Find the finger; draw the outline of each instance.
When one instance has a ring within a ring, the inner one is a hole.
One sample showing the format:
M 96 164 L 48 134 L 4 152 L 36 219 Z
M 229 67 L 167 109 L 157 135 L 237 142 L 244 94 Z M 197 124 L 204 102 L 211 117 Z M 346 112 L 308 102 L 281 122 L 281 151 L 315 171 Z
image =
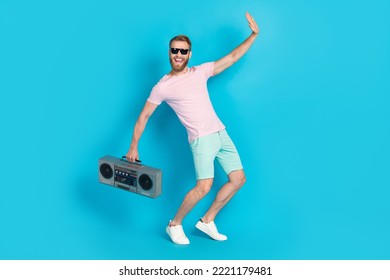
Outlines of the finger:
M 252 15 L 248 12 L 246 12 L 246 16 L 248 19 L 249 20 L 255 21 L 254 20 L 254 19 Z
M 250 15 L 249 14 L 250 18 L 250 22 L 254 23 L 255 25 L 256 22 L 254 18 Z
M 251 21 L 251 16 L 247 11 L 246 13 L 246 19 L 249 21 Z
M 251 20 L 253 19 L 248 19 L 248 23 L 252 25 L 255 25 L 256 24 L 255 21 Z

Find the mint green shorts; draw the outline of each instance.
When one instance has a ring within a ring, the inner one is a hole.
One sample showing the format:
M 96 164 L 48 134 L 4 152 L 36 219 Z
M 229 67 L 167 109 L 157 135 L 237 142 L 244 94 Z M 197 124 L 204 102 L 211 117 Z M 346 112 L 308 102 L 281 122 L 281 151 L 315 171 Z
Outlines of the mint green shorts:
M 214 160 L 217 159 L 222 168 L 227 175 L 233 171 L 243 169 L 239 155 L 235 146 L 226 131 L 226 129 L 212 134 L 200 137 L 191 142 L 190 146 L 193 156 L 197 180 L 201 179 L 214 178 Z

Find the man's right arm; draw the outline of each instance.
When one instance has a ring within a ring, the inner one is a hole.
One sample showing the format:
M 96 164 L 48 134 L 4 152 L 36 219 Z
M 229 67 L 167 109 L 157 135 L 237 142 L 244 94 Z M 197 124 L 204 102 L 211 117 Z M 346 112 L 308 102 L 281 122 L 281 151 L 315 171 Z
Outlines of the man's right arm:
M 215 62 L 214 67 L 213 75 L 216 75 L 220 73 L 226 69 L 231 66 L 241 58 L 249 49 L 254 42 L 258 35 L 260 31 L 258 26 L 256 22 L 252 16 L 247 12 L 246 15 L 247 20 L 252 33 L 246 40 L 237 47 L 230 53 L 224 57 L 220 59 Z
M 126 159 L 130 162 L 133 162 L 139 158 L 138 149 L 138 143 L 145 128 L 147 122 L 149 118 L 153 113 L 157 107 L 158 105 L 152 103 L 148 101 L 147 101 L 143 109 L 140 114 L 138 119 L 135 125 L 131 144 L 129 149 L 126 155 Z

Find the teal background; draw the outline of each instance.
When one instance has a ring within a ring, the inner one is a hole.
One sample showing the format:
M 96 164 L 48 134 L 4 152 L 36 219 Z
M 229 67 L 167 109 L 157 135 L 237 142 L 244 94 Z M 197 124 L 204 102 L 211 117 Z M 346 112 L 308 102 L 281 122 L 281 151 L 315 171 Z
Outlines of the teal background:
M 390 259 L 390 175 L 390 78 L 390 5 L 388 1 L 315 1 L 303 0 L 243 1 L 239 0 L 178 2 L 160 1 L 90 0 L 44 1 L 0 0 L 0 104 L 1 130 L 0 259 Z M 173 216 L 183 197 L 195 182 L 192 160 L 185 130 L 166 103 L 160 106 L 150 120 L 140 143 L 140 155 L 145 164 L 163 168 L 163 193 L 157 200 L 139 196 L 99 184 L 97 178 L 97 160 L 107 154 L 120 157 L 127 152 L 134 124 L 153 85 L 170 69 L 167 52 L 169 38 L 180 33 L 189 35 L 193 42 L 193 54 L 190 65 L 216 60 L 228 53 L 250 34 L 245 17 L 246 10 L 252 13 L 261 28 L 260 36 L 248 53 L 231 68 L 209 81 L 209 89 L 215 108 L 239 150 L 247 173 L 247 183 L 215 220 L 220 230 L 228 235 L 230 240 L 222 243 L 211 241 L 195 231 L 194 226 L 225 179 L 219 168 L 216 173 L 215 186 L 206 198 L 197 205 L 183 223 L 192 244 L 186 248 L 172 244 L 165 233 L 165 225 Z

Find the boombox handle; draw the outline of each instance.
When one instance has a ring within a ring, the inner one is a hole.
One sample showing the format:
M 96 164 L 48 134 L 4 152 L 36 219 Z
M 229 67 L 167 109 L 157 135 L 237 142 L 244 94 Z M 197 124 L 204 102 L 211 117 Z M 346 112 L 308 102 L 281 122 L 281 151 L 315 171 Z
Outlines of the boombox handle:
M 124 161 L 126 161 L 126 162 L 131 164 L 142 165 L 142 161 L 137 159 L 136 158 L 135 162 L 131 162 L 127 161 L 126 157 L 127 156 L 122 156 L 121 160 Z

